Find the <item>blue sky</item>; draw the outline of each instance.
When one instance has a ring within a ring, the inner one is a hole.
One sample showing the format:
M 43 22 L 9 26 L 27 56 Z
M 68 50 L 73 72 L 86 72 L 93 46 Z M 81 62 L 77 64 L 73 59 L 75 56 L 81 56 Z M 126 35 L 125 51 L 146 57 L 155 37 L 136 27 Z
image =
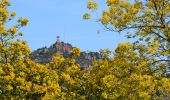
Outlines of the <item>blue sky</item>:
M 29 25 L 21 29 L 25 34 L 23 38 L 25 40 L 27 40 L 29 47 L 33 50 L 35 50 L 41 47 L 47 46 L 48 47 L 56 41 L 56 36 L 60 36 L 61 40 L 65 42 L 71 43 L 72 45 L 76 47 L 80 47 L 82 51 L 97 51 L 100 49 L 108 48 L 112 50 L 116 47 L 119 42 L 122 42 L 129 41 L 124 38 L 124 36 L 113 32 L 108 32 L 104 31 L 102 26 L 101 24 L 96 22 L 97 17 L 94 14 L 94 18 L 90 20 L 86 21 L 82 19 L 83 14 L 90 11 L 86 8 L 86 4 L 88 0 L 9 0 L 12 2 L 12 6 L 10 8 L 11 11 L 16 11 L 17 13 L 17 17 L 21 16 L 29 19 L 30 20 Z M 105 0 L 100 0 L 99 5 L 100 9 L 106 9 Z M 100 30 L 100 34 L 97 34 L 97 30 Z

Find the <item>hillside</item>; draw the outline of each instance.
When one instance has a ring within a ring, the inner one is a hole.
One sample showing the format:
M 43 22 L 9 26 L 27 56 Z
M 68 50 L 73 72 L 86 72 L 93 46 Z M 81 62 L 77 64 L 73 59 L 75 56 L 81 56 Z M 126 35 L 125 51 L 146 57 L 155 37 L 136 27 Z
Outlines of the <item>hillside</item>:
M 69 54 L 70 50 L 73 50 L 71 49 L 76 48 L 71 45 L 72 44 L 61 42 L 58 39 L 58 41 L 49 47 L 50 48 L 44 47 L 40 48 L 34 51 L 30 54 L 30 58 L 36 62 L 39 63 L 44 64 L 48 63 L 52 60 L 52 56 L 57 53 L 59 53 L 65 58 L 71 57 L 70 56 L 70 52 Z M 96 60 L 101 58 L 100 54 L 97 52 L 84 52 L 86 51 L 80 53 L 80 57 L 78 57 L 76 58 L 76 62 L 79 63 L 81 67 L 89 67 L 92 63 L 93 60 Z

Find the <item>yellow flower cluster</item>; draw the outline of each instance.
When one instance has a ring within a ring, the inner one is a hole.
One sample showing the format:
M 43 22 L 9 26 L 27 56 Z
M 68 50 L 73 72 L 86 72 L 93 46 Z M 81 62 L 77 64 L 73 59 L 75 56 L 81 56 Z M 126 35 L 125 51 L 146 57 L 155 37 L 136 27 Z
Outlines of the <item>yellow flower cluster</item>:
M 11 15 L 12 17 L 16 16 L 16 12 L 12 12 Z
M 114 4 L 119 4 L 120 0 L 107 0 L 107 4 L 109 5 Z
M 10 85 L 7 85 L 5 88 L 6 90 L 10 91 L 14 88 Z
M 21 17 L 18 19 L 19 24 L 20 22 L 21 24 L 21 26 L 26 26 L 28 24 L 29 20 Z
M 98 9 L 98 3 L 96 2 L 92 2 L 94 1 L 90 0 L 87 5 L 88 10 L 89 9 L 96 10 Z
M 74 56 L 80 56 L 80 48 L 73 48 L 70 52 L 71 55 Z
M 101 19 L 103 25 L 104 24 L 108 24 L 109 23 L 111 18 L 110 17 L 109 15 L 104 13 Z
M 85 19 L 86 20 L 91 18 L 91 15 L 87 13 L 83 15 L 83 19 Z
M 0 21 L 4 20 L 5 22 L 8 18 L 8 14 L 9 14 L 8 10 L 4 9 L 5 8 L 0 8 Z

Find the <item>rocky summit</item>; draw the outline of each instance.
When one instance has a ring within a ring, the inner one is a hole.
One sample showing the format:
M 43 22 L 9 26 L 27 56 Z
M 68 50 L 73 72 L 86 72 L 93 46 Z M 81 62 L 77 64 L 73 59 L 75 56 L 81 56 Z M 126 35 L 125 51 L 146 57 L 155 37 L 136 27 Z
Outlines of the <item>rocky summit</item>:
M 72 44 L 61 42 L 59 42 L 59 41 L 55 43 L 48 48 L 46 47 L 40 48 L 34 51 L 30 54 L 30 58 L 36 62 L 41 64 L 45 64 L 50 62 L 52 60 L 52 56 L 57 53 L 59 53 L 65 58 L 67 58 L 71 56 L 70 53 L 70 51 L 74 48 L 76 48 L 71 45 Z M 100 59 L 101 57 L 100 53 L 96 52 L 87 52 L 83 51 L 85 52 L 81 52 L 79 57 L 76 58 L 76 62 L 83 68 L 84 67 L 90 67 L 92 63 L 92 61 Z

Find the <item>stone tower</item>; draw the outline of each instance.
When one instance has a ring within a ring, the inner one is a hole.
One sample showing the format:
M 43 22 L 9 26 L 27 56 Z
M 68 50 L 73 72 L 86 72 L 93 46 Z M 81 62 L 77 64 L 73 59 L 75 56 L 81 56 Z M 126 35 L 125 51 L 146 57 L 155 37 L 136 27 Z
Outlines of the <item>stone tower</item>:
M 60 51 L 60 37 L 58 35 L 56 38 L 56 49 Z
M 60 43 L 60 37 L 58 35 L 56 38 L 56 43 Z

